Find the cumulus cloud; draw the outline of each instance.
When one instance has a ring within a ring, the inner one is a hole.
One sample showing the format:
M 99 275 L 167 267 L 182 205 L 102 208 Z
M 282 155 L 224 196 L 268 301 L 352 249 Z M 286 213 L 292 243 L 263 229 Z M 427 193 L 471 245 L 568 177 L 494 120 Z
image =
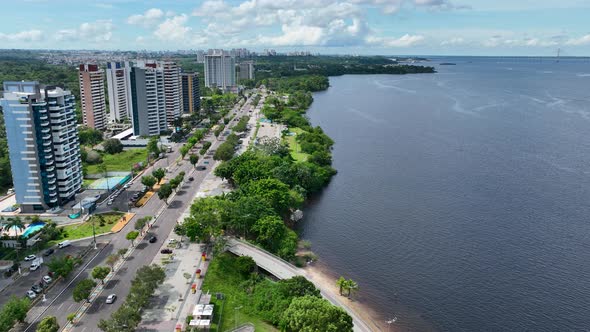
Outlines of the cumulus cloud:
M 145 27 L 150 27 L 156 25 L 164 16 L 164 12 L 160 9 L 156 8 L 152 8 L 147 10 L 144 14 L 138 14 L 132 15 L 127 18 L 127 22 L 128 24 L 144 26 Z
M 577 38 L 574 38 L 567 40 L 565 44 L 568 45 L 574 46 L 589 45 L 590 43 L 590 34 Z
M 113 25 L 111 20 L 97 20 L 99 21 L 82 23 L 78 28 L 74 29 L 66 29 L 60 30 L 56 33 L 55 37 L 58 41 L 69 40 L 87 40 L 95 42 L 107 42 L 111 40 L 113 35 L 112 31 L 113 29 Z
M 463 5 L 457 5 L 449 0 L 352 0 L 353 3 L 362 4 L 367 4 L 376 7 L 381 8 L 382 12 L 386 14 L 393 14 L 398 12 L 404 6 L 408 7 L 421 8 L 435 10 L 467 9 L 471 6 Z
M 409 47 L 414 46 L 422 42 L 426 38 L 421 35 L 412 35 L 406 34 L 399 38 L 383 37 L 379 37 L 371 36 L 367 38 L 367 44 L 380 47 L 390 48 L 405 47 Z
M 185 26 L 188 19 L 188 15 L 183 14 L 169 18 L 157 26 L 159 27 L 154 31 L 154 34 L 158 39 L 166 41 L 185 41 L 192 28 Z
M 258 41 L 262 45 L 285 46 L 289 46 L 293 45 L 298 46 L 309 46 L 322 44 L 322 41 L 324 36 L 324 32 L 321 28 L 312 26 L 300 25 L 294 24 L 296 25 L 283 25 L 282 28 L 283 35 L 272 37 L 259 36 Z
M 11 33 L 1 33 L 0 31 L 0 40 L 11 41 L 26 41 L 24 42 L 38 41 L 41 39 L 42 35 L 42 31 L 34 29 L 30 30 L 22 31 L 19 32 L 10 34 Z

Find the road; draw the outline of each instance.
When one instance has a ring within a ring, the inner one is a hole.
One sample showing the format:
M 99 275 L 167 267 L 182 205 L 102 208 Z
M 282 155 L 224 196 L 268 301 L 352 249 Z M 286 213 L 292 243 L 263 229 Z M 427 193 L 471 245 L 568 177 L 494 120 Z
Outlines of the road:
M 113 279 L 106 286 L 102 294 L 96 299 L 82 319 L 76 326 L 76 331 L 100 331 L 97 327 L 98 320 L 108 318 L 124 301 L 128 293 L 131 280 L 135 277 L 135 273 L 138 268 L 151 263 L 161 246 L 160 242 L 168 236 L 179 218 L 192 201 L 197 192 L 199 186 L 207 174 L 212 171 L 210 164 L 204 164 L 205 159 L 200 160 L 197 166 L 207 166 L 205 170 L 197 172 L 187 160 L 182 161 L 179 166 L 174 161 L 180 156 L 179 149 L 175 148 L 173 152 L 167 155 L 168 161 L 160 160 L 151 168 L 165 167 L 167 162 L 170 166 L 166 178 L 171 179 L 181 171 L 185 171 L 185 182 L 175 196 L 170 201 L 149 231 L 145 239 L 154 234 L 158 239 L 158 243 L 150 244 L 145 240 L 137 244 L 134 252 L 127 260 L 126 264 L 118 271 Z M 80 306 L 72 300 L 71 291 L 77 282 L 87 277 L 95 265 L 102 265 L 108 255 L 116 253 L 119 249 L 128 247 L 130 243 L 124 236 L 133 228 L 134 220 L 146 216 L 153 216 L 166 205 L 154 195 L 143 207 L 131 210 L 137 214 L 132 221 L 120 232 L 111 236 L 110 242 L 100 253 L 88 268 L 56 299 L 56 303 L 49 306 L 43 316 L 56 316 L 61 326 L 66 324 L 65 316 Z M 232 114 L 238 116 L 247 115 L 250 107 L 250 99 L 239 111 L 233 110 Z M 211 150 L 215 150 L 223 142 L 210 135 L 204 138 L 212 142 Z M 105 304 L 106 297 L 112 293 L 117 294 L 118 298 L 114 304 L 109 305 Z M 141 190 L 140 181 L 136 181 L 128 190 L 132 192 Z M 34 331 L 35 323 L 28 325 L 28 331 Z M 188 177 L 193 177 L 194 181 L 188 181 Z M 152 170 L 148 169 L 145 174 L 150 174 Z

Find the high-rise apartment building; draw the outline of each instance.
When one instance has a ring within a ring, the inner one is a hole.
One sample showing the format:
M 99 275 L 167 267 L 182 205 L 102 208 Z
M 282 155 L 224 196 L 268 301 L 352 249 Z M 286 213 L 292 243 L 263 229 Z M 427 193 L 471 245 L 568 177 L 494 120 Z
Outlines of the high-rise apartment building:
M 107 122 L 106 111 L 106 104 L 104 88 L 104 71 L 95 64 L 81 64 L 79 67 L 79 79 L 81 106 L 82 106 L 83 122 L 86 126 L 99 130 L 105 130 Z
M 204 59 L 205 53 L 203 50 L 197 50 L 196 52 L 197 62 L 200 63 L 204 63 Z
M 192 113 L 199 112 L 200 108 L 200 94 L 198 76 L 196 73 L 182 73 L 181 76 L 182 81 L 183 103 L 183 109 L 184 113 Z
M 239 66 L 239 78 L 240 80 L 244 79 L 248 79 L 253 80 L 254 78 L 254 62 L 252 61 L 246 61 L 239 63 L 238 68 Z
M 226 52 L 221 50 L 209 50 L 211 54 L 205 55 L 205 63 L 204 67 L 205 75 L 205 86 L 213 88 L 216 87 L 226 91 L 233 91 L 236 87 L 236 82 L 235 59 Z
M 111 122 L 119 122 L 130 118 L 131 110 L 130 72 L 131 68 L 129 62 L 108 62 L 106 71 L 107 75 L 107 86 L 109 102 L 109 118 Z
M 181 116 L 182 112 L 182 91 L 180 73 L 180 67 L 175 62 L 169 61 L 163 61 L 158 63 L 158 66 L 162 68 L 164 84 L 165 104 L 168 125 L 173 126 L 175 120 Z
M 75 112 L 75 100 L 71 92 L 58 87 L 40 85 L 38 82 L 6 82 L 4 84 L 4 95 L 0 102 L 3 109 L 10 160 L 17 203 L 20 204 L 21 211 L 27 213 L 37 213 L 61 205 L 74 198 L 76 192 L 80 190 L 82 185 L 82 167 Z
M 131 69 L 130 79 L 131 85 L 131 100 L 133 132 L 137 136 L 149 136 L 158 135 L 167 129 L 167 120 L 165 96 L 164 83 L 164 70 L 154 62 L 149 63 L 139 62 Z

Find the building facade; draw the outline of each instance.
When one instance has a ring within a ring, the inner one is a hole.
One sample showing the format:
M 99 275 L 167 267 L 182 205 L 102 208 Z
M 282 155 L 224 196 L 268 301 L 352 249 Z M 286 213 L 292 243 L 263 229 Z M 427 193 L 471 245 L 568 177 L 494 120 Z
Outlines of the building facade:
M 106 104 L 104 88 L 104 70 L 100 69 L 97 64 L 81 64 L 79 67 L 79 76 L 80 96 L 82 109 L 83 121 L 84 125 L 99 130 L 105 130 L 107 123 Z
M 205 55 L 205 62 L 204 66 L 205 78 L 205 86 L 211 88 L 219 88 L 225 91 L 232 91 L 236 89 L 236 80 L 235 59 L 228 54 L 227 52 L 219 50 L 213 50 L 212 54 Z
M 131 69 L 130 81 L 131 83 L 131 101 L 133 132 L 135 136 L 149 136 L 158 135 L 163 131 L 167 130 L 167 119 L 165 98 L 164 85 L 164 76 L 163 69 L 155 63 L 139 63 Z
M 75 112 L 75 100 L 71 92 L 58 87 L 44 86 L 36 82 L 8 82 L 4 83 L 4 96 L 0 101 L 4 113 L 10 160 L 17 203 L 20 204 L 21 211 L 27 213 L 38 213 L 63 204 L 73 199 L 82 186 L 82 166 Z
M 162 68 L 164 84 L 165 104 L 168 125 L 173 126 L 175 120 L 179 118 L 182 114 L 182 109 L 183 105 L 182 98 L 182 92 L 180 71 L 180 67 L 175 62 L 169 61 L 163 61 L 158 63 L 158 66 Z
M 239 64 L 239 78 L 240 80 L 245 79 L 253 80 L 254 78 L 254 62 L 252 61 L 245 61 L 240 63 Z
M 130 118 L 131 110 L 130 72 L 131 68 L 129 62 L 108 62 L 106 71 L 108 96 L 109 100 L 109 120 L 112 122 L 120 122 Z
M 197 73 L 182 73 L 181 76 L 182 83 L 183 101 L 183 112 L 190 114 L 200 111 L 200 98 L 199 79 Z

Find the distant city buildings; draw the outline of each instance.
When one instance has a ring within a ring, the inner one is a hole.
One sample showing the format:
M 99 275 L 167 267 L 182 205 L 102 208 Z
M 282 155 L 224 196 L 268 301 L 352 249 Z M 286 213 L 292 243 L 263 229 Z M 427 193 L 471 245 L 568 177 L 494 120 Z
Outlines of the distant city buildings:
M 182 112 L 182 97 L 180 73 L 180 67 L 175 62 L 169 61 L 158 62 L 158 67 L 161 67 L 163 71 L 164 88 L 165 100 L 165 105 L 168 125 L 173 126 L 175 120 L 181 116 Z
M 4 96 L 0 101 L 4 113 L 10 160 L 17 203 L 23 213 L 38 213 L 61 205 L 73 199 L 82 186 L 82 168 L 79 142 L 75 112 L 75 100 L 71 92 L 57 87 L 41 85 L 37 82 L 6 82 L 4 84 Z
M 132 67 L 130 76 L 131 88 L 132 122 L 134 135 L 139 136 L 149 136 L 158 135 L 163 131 L 167 130 L 167 118 L 164 79 L 164 69 L 155 62 L 139 62 Z
M 205 59 L 205 55 L 206 53 L 202 50 L 198 50 L 197 52 L 196 50 L 197 62 L 200 63 L 204 63 Z
M 105 93 L 104 90 L 104 70 L 100 69 L 98 65 L 94 64 L 81 64 L 79 67 L 79 77 L 80 95 L 83 119 L 84 125 L 99 130 L 105 130 L 107 122 Z
M 195 73 L 181 73 L 182 88 L 183 96 L 182 95 L 183 105 L 183 112 L 191 114 L 200 111 L 200 95 L 198 75 Z
M 219 88 L 225 91 L 234 91 L 237 89 L 236 80 L 235 60 L 228 52 L 221 50 L 209 50 L 209 54 L 205 55 L 205 62 L 204 66 L 205 78 L 205 86 L 211 88 Z
M 255 72 L 254 65 L 254 61 L 244 61 L 239 63 L 238 68 L 239 66 L 239 80 L 247 79 L 252 80 L 254 79 L 254 70 Z
M 131 110 L 131 100 L 130 77 L 130 73 L 131 67 L 129 62 L 108 62 L 106 71 L 107 75 L 107 85 L 109 104 L 109 117 L 111 122 L 120 122 L 130 118 Z

